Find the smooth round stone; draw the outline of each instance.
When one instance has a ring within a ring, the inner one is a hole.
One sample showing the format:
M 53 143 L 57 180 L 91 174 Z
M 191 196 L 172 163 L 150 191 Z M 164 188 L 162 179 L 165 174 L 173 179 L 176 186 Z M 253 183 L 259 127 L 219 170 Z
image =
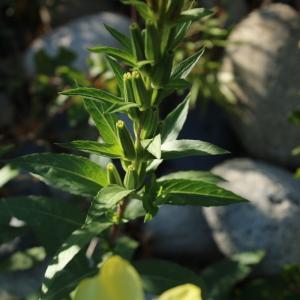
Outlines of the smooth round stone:
M 291 154 L 293 148 L 299 145 L 300 127 L 290 123 L 288 119 L 289 114 L 300 105 L 299 89 L 300 75 L 300 50 L 299 46 L 300 34 L 300 19 L 298 13 L 288 5 L 280 4 L 272 4 L 261 9 L 254 11 L 235 28 L 229 38 L 229 43 L 220 73 L 220 78 L 223 82 L 227 82 L 227 86 L 236 97 L 237 103 L 231 107 L 232 112 L 231 119 L 234 128 L 241 142 L 248 153 L 257 158 L 262 159 L 285 166 L 294 167 L 300 163 L 300 159 Z
M 150 248 L 153 253 L 160 256 L 185 260 L 194 259 L 200 262 L 214 258 L 219 253 L 215 244 L 212 238 L 211 232 L 203 215 L 201 207 L 183 206 L 176 206 L 166 205 L 161 207 L 157 215 L 151 221 L 146 223 L 144 227 L 145 236 L 150 237 Z
M 227 256 L 242 252 L 261 250 L 266 250 L 266 256 L 261 265 L 261 271 L 265 273 L 272 273 L 280 270 L 281 267 L 286 264 L 300 264 L 300 258 L 300 182 L 293 178 L 293 175 L 284 170 L 262 162 L 248 159 L 232 159 L 214 168 L 213 173 L 223 177 L 226 181 L 223 185 L 227 189 L 248 199 L 250 203 L 232 205 L 221 207 L 204 208 L 204 214 L 209 225 L 212 230 L 213 236 L 220 250 Z
M 125 34 L 128 33 L 128 29 L 130 24 L 130 20 L 123 16 L 112 13 L 104 12 L 79 18 L 62 26 L 35 40 L 26 52 L 24 59 L 25 68 L 28 74 L 33 75 L 35 70 L 34 61 L 34 57 L 37 52 L 42 49 L 45 50 L 48 55 L 55 56 L 61 47 L 63 47 L 70 50 L 76 54 L 76 59 L 74 66 L 79 70 L 86 71 L 88 66 L 87 61 L 89 54 L 88 48 L 98 46 L 109 46 L 118 47 L 119 44 L 108 32 L 103 25 L 106 24 L 117 29 Z

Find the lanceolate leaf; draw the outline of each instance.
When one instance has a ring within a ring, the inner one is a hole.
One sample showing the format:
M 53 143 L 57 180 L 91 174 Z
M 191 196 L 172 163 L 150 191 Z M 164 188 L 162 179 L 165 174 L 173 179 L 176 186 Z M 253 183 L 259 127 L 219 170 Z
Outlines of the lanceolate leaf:
M 190 57 L 181 62 L 175 66 L 172 72 L 172 77 L 173 79 L 180 78 L 185 79 L 189 74 L 197 63 L 204 52 L 204 49 L 201 49 L 201 50 L 197 52 Z
M 189 171 L 181 171 L 168 174 L 157 179 L 158 182 L 161 182 L 176 179 L 187 179 L 195 181 L 197 181 L 197 180 L 206 182 L 211 183 L 218 183 L 224 181 L 222 178 L 209 172 L 203 171 L 195 171 L 191 170 Z
M 121 67 L 118 63 L 118 62 L 114 60 L 114 59 L 108 56 L 106 56 L 107 61 L 113 72 L 115 76 L 117 83 L 119 89 L 122 96 L 123 98 L 124 90 L 124 86 L 123 75 L 124 73 Z
M 161 196 L 158 200 L 158 204 L 188 205 L 211 206 L 218 206 L 230 204 L 234 203 L 245 202 L 246 200 L 239 196 L 220 187 L 213 183 L 198 180 L 180 179 L 174 179 L 165 181 L 159 183 L 163 191 Z
M 136 62 L 136 60 L 133 55 L 123 50 L 118 49 L 111 47 L 102 46 L 98 47 L 90 48 L 89 51 L 96 53 L 103 53 L 108 55 L 119 60 L 121 60 L 131 66 L 135 66 Z
M 217 155 L 228 154 L 229 152 L 219 147 L 206 142 L 195 140 L 173 140 L 175 141 L 170 141 L 163 143 L 161 150 L 162 150 L 162 159 L 173 159 L 191 156 Z
M 163 143 L 175 140 L 178 136 L 186 120 L 188 112 L 189 107 L 190 95 L 188 95 L 183 102 L 178 105 L 166 118 L 163 123 L 161 136 L 162 142 Z
M 145 3 L 143 1 L 137 0 L 123 0 L 122 2 L 125 4 L 133 5 L 137 10 L 138 12 L 141 16 L 143 18 L 146 20 L 148 19 L 152 19 L 153 17 L 153 13 L 149 6 Z
M 112 158 L 118 158 L 123 157 L 123 152 L 120 146 L 119 146 L 115 144 L 104 144 L 94 141 L 80 140 L 76 140 L 78 141 L 74 141 L 67 143 L 61 143 L 57 145 L 59 145 L 66 148 L 78 150 L 84 152 L 101 155 L 102 156 L 106 156 Z
M 114 104 L 121 104 L 123 103 L 123 99 L 102 90 L 94 88 L 73 88 L 75 89 L 71 89 L 61 92 L 61 94 L 69 96 L 79 96 L 101 102 L 101 103 L 106 102 Z
M 117 118 L 112 114 L 108 114 L 104 113 L 104 107 L 101 103 L 97 103 L 91 100 L 85 98 L 84 103 L 85 107 L 91 116 L 101 136 L 106 143 L 111 144 L 118 144 L 118 137 L 116 131 L 116 126 Z
M 81 225 L 84 220 L 83 213 L 75 206 L 67 202 L 62 202 L 62 200 L 52 199 L 44 197 L 29 196 L 27 197 L 12 197 L 0 199 L 0 224 L 5 226 L 6 222 L 5 220 L 14 217 L 25 222 L 30 227 L 34 230 L 38 238 L 49 254 L 53 254 L 70 233 Z
M 161 260 L 153 259 L 147 260 L 142 260 L 135 263 L 134 265 L 137 270 L 140 274 L 142 278 L 144 288 L 148 293 L 155 294 L 160 294 L 169 289 L 182 284 L 189 283 L 194 284 L 200 287 L 203 287 L 203 283 L 200 277 L 196 274 L 188 269 L 174 263 Z
M 132 53 L 132 50 L 131 41 L 128 36 L 127 36 L 110 26 L 105 24 L 106 25 L 104 25 L 107 30 L 113 36 L 125 49 L 127 51 L 130 53 Z
M 117 185 L 109 185 L 101 190 L 95 198 L 93 199 L 92 204 L 90 208 L 88 213 L 87 222 L 91 222 L 96 221 L 99 217 L 101 215 L 109 209 L 114 207 L 116 205 L 123 199 L 129 195 L 133 190 L 129 190 L 121 186 Z
M 74 231 L 64 243 L 58 251 L 50 263 L 46 271 L 43 285 L 42 290 L 43 294 L 40 298 L 44 300 L 47 299 L 47 292 L 49 291 L 48 286 L 51 286 L 53 280 L 70 262 L 89 242 L 92 239 L 111 226 L 111 223 L 106 222 L 102 223 L 98 222 L 90 223 L 84 225 L 80 228 Z
M 85 158 L 78 156 L 63 154 L 58 154 L 45 153 L 41 154 L 34 154 L 20 157 L 9 162 L 14 167 L 23 169 L 36 175 L 43 181 L 46 183 L 70 193 L 85 196 L 95 196 L 101 188 L 107 184 L 106 172 L 95 163 Z

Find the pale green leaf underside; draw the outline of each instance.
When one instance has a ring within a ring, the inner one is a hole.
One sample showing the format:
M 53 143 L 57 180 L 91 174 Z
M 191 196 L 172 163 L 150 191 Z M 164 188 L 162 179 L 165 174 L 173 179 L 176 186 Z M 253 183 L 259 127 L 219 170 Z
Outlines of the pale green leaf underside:
M 234 203 L 244 202 L 246 200 L 241 197 L 235 194 L 220 187 L 213 183 L 197 180 L 193 181 L 188 179 L 174 179 L 161 182 L 160 183 L 163 189 L 163 196 L 158 200 L 159 204 L 187 205 L 212 206 L 219 206 Z
M 43 181 L 48 184 L 67 192 L 78 195 L 89 196 L 95 196 L 102 187 L 107 185 L 106 171 L 100 168 L 100 166 L 88 159 L 79 156 L 63 154 L 42 153 L 44 154 L 34 154 L 20 157 L 9 162 L 14 167 L 23 169 L 38 176 Z
M 2 187 L 11 180 L 16 177 L 19 173 L 19 171 L 13 168 L 9 165 L 6 165 L 0 169 L 0 188 Z
M 162 159 L 172 159 L 181 158 L 189 156 L 194 156 L 215 155 L 219 155 L 228 154 L 229 152 L 219 147 L 209 143 L 201 141 L 195 140 L 177 140 L 173 141 L 169 141 L 162 144 Z

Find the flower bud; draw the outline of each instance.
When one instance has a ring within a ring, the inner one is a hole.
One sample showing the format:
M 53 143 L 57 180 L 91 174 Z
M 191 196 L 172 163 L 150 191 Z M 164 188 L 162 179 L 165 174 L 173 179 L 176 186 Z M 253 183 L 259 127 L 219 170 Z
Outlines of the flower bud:
M 114 164 L 113 163 L 109 163 L 107 166 L 107 175 L 108 183 L 111 184 L 117 184 L 122 186 L 123 184 L 118 171 Z
M 141 31 L 137 24 L 135 23 L 134 23 L 130 26 L 131 36 L 132 46 L 134 55 L 137 59 L 139 61 L 145 60 L 144 51 L 144 44 Z
M 156 110 L 148 110 L 143 114 L 142 123 L 141 138 L 144 139 L 152 138 L 155 134 L 159 123 L 159 118 L 158 111 Z
M 139 72 L 137 71 L 133 71 L 132 76 L 132 85 L 134 96 L 135 102 L 139 105 L 141 106 L 141 110 L 142 110 L 148 107 L 150 104 L 151 99 L 150 98 L 150 94 L 147 90 L 145 86 L 144 82 Z
M 129 165 L 126 172 L 124 179 L 124 186 L 128 189 L 136 189 L 137 187 L 138 176 L 134 166 L 133 165 Z
M 116 125 L 118 137 L 124 153 L 125 158 L 129 160 L 134 160 L 136 156 L 134 144 L 132 137 L 127 128 L 125 125 L 124 121 L 120 120 L 116 123 Z
M 145 37 L 145 55 L 147 60 L 151 60 L 155 62 L 156 64 L 159 60 L 161 51 L 160 50 L 160 40 L 157 33 L 157 29 L 155 27 L 153 23 L 148 23 L 146 24 Z

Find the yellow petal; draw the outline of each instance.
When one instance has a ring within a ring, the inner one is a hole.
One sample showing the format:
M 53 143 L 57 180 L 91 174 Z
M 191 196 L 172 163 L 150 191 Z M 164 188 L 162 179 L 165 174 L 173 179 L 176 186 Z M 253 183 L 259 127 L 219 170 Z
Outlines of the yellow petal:
M 105 289 L 109 297 L 106 299 L 113 300 L 144 300 L 143 288 L 141 280 L 136 270 L 125 260 L 118 256 L 113 256 L 106 261 L 103 265 L 101 269 L 101 282 Z
M 98 275 L 92 278 L 86 279 L 81 282 L 76 290 L 74 300 L 102 300 L 100 299 L 110 300 L 107 296 L 105 289 L 101 283 L 100 274 L 98 274 Z
M 202 300 L 201 293 L 201 289 L 198 287 L 194 285 L 190 284 L 184 284 L 186 285 L 181 285 L 177 287 L 171 289 L 163 293 L 158 299 L 159 300 Z

